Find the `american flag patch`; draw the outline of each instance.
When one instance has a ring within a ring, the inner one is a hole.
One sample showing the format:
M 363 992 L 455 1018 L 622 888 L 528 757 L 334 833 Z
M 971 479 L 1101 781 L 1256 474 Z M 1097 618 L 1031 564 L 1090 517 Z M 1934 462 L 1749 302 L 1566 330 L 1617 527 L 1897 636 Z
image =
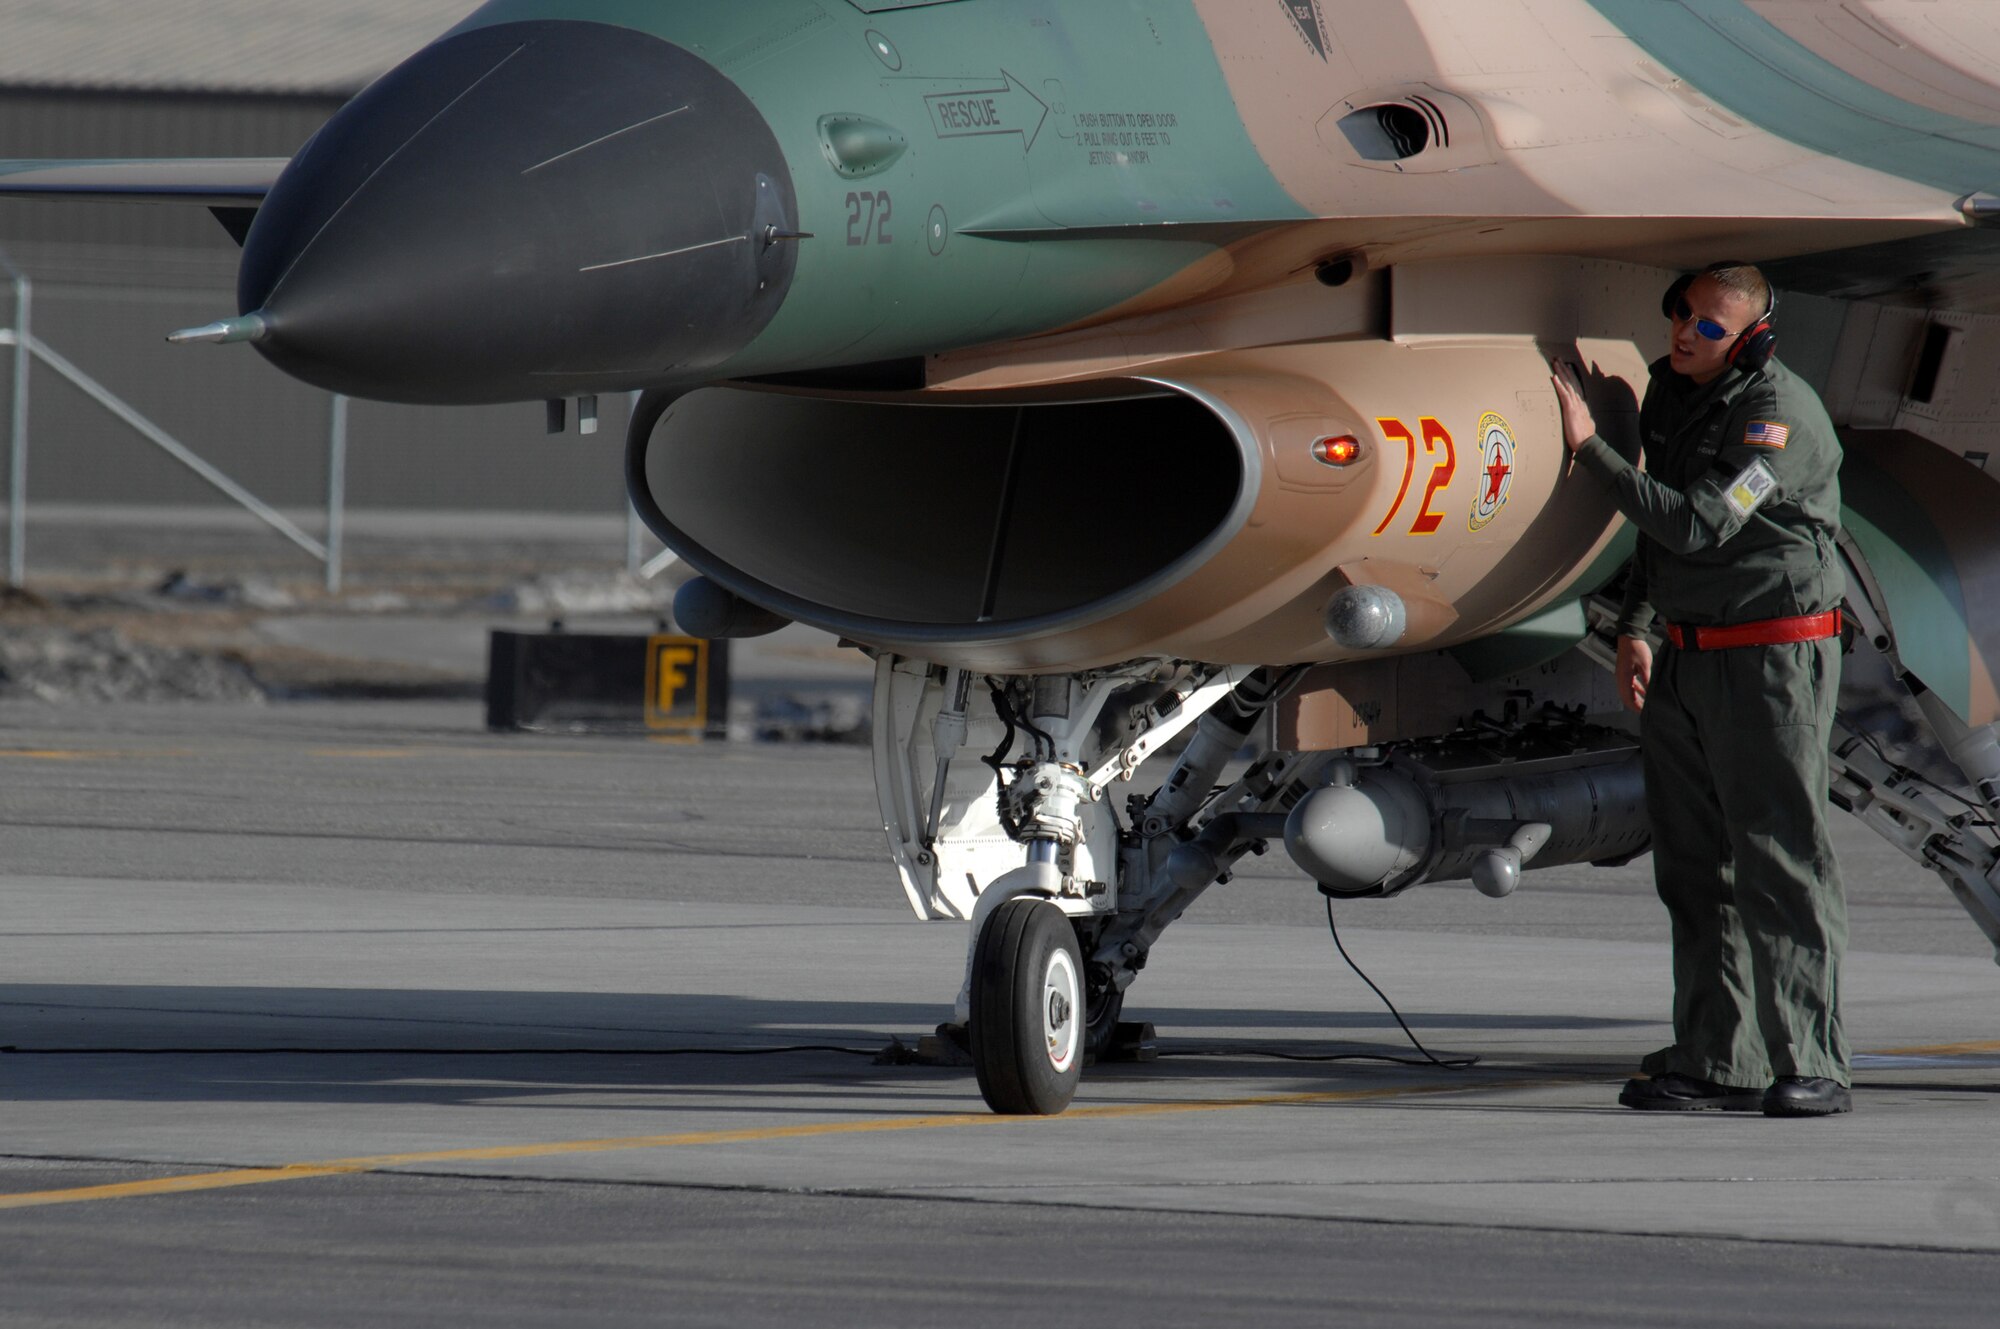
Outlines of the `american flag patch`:
M 1786 446 L 1789 434 L 1789 427 L 1775 422 L 1763 421 L 1753 421 L 1748 426 L 1744 440 L 1746 444 L 1782 449 Z

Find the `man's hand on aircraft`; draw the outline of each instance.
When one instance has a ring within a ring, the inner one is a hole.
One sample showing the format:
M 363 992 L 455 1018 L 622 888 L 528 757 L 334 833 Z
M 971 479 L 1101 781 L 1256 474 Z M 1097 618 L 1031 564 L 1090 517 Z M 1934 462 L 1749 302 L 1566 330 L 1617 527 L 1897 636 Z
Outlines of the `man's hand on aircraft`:
M 1552 379 L 1561 407 L 1565 445 L 1571 453 L 1575 453 L 1585 441 L 1595 435 L 1596 429 L 1594 418 L 1583 396 L 1577 367 L 1555 359 L 1551 364 L 1553 372 Z
M 1653 661 L 1652 647 L 1642 638 L 1622 636 L 1617 639 L 1615 672 L 1617 693 L 1628 710 L 1639 712 L 1643 709 Z

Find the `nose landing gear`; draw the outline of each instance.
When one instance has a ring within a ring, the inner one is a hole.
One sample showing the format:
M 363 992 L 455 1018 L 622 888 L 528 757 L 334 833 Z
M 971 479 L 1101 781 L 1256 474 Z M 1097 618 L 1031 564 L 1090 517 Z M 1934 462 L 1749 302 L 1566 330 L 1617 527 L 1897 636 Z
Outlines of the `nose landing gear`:
M 1059 907 L 1042 898 L 1020 897 L 1002 904 L 982 929 L 973 965 L 969 1030 L 972 1057 L 982 1095 L 997 1114 L 1048 1115 L 1063 1112 L 1075 1093 L 1084 1058 L 1084 1001 L 1083 966 L 1074 926 Z

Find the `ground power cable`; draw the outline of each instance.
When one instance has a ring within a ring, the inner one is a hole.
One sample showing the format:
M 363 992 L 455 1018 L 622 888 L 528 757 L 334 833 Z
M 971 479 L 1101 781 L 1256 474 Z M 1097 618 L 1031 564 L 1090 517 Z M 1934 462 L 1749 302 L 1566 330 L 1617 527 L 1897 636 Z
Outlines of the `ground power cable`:
M 1450 1070 L 1466 1070 L 1480 1064 L 1478 1055 L 1440 1058 L 1421 1043 L 1390 999 L 1353 959 L 1341 941 L 1333 911 L 1333 897 L 1326 896 L 1327 919 L 1331 938 L 1341 958 L 1383 1003 L 1413 1047 L 1421 1054 L 1421 1059 L 1382 1053 L 1351 1052 L 1341 1053 L 1294 1053 L 1263 1049 L 1203 1049 L 1160 1051 L 1159 1057 L 1257 1057 L 1308 1063 L 1361 1062 L 1416 1067 L 1430 1066 Z

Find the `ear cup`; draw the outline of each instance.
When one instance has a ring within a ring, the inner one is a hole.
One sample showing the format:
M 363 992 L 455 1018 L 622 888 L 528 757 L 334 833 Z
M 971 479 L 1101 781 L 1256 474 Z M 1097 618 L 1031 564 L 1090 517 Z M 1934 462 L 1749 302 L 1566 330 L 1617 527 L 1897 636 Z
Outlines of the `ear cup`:
M 1766 368 L 1775 353 L 1777 337 L 1768 319 L 1761 319 L 1737 337 L 1728 355 L 1728 363 L 1748 373 L 1756 373 Z

